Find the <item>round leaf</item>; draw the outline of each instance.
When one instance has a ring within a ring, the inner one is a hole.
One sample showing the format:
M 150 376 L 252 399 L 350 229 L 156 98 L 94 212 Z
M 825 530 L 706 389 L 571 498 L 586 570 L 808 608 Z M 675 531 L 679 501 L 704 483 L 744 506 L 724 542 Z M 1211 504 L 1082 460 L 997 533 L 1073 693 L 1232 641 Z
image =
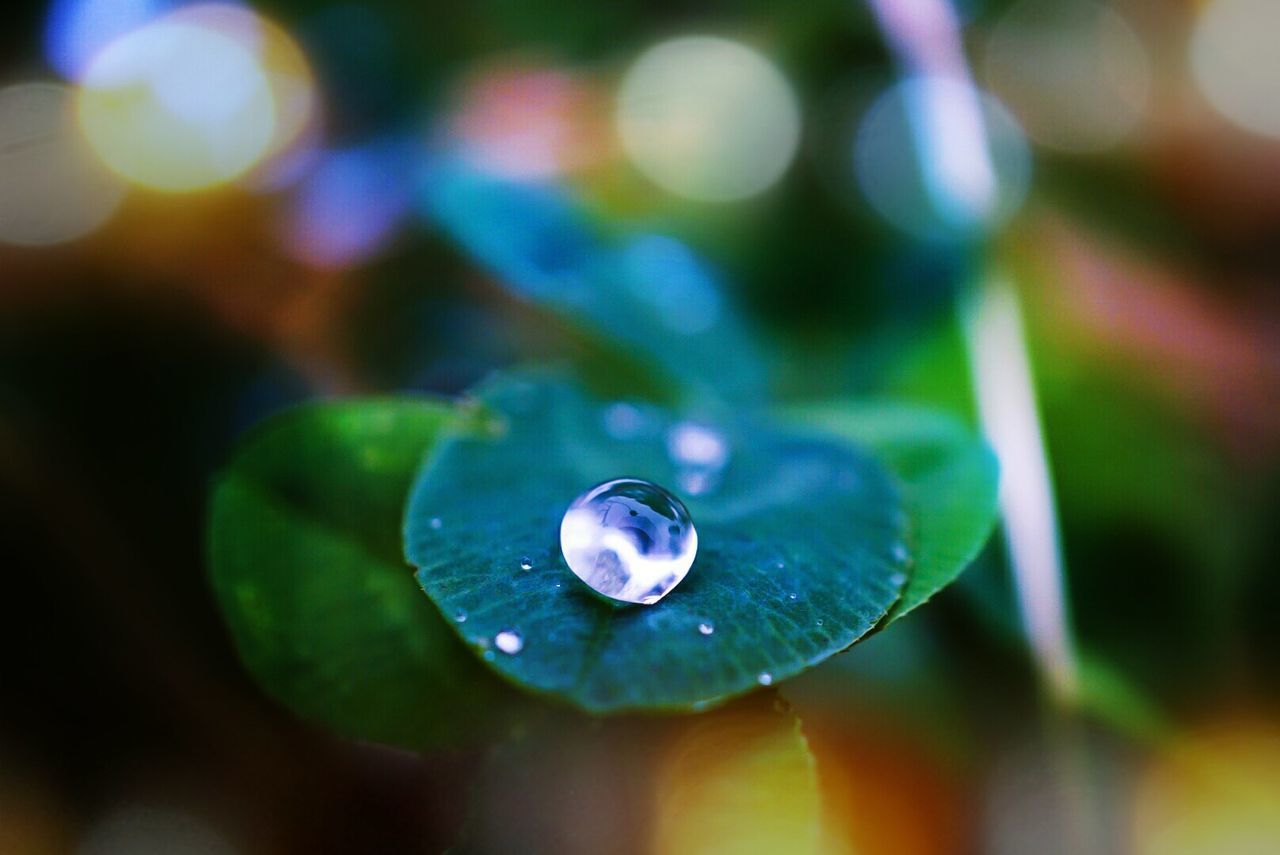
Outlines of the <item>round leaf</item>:
M 955 419 L 931 410 L 900 404 L 839 402 L 790 408 L 788 414 L 795 422 L 822 429 L 873 452 L 895 476 L 909 519 L 907 538 L 912 558 L 911 579 L 887 617 L 884 626 L 918 607 L 951 582 L 971 563 L 988 539 L 997 517 L 998 467 L 992 452 Z
M 323 723 L 344 736 L 417 748 L 451 743 L 469 736 L 501 686 L 484 672 L 422 597 L 401 557 L 399 528 L 404 498 L 423 454 L 454 412 L 443 404 L 408 400 L 346 402 L 303 406 L 275 418 L 255 431 L 217 481 L 212 497 L 208 532 L 212 586 L 242 660 L 266 690 L 307 719 Z
M 598 482 L 622 476 L 645 478 L 680 493 L 689 473 L 670 458 L 666 445 L 673 419 L 654 408 L 633 409 L 625 439 L 606 428 L 615 410 L 560 379 L 532 374 L 498 377 L 483 385 L 476 397 L 506 426 L 499 436 L 458 436 L 443 444 L 412 490 L 406 523 L 406 551 L 424 589 L 446 616 L 466 617 L 454 629 L 502 675 L 530 689 L 561 697 L 590 712 L 612 712 L 629 709 L 691 710 L 793 675 L 849 646 L 875 626 L 897 599 L 904 582 L 900 500 L 890 477 L 874 460 L 847 446 L 740 421 L 718 426 L 731 451 L 716 488 L 702 495 L 683 495 L 698 530 L 699 552 L 687 579 L 657 605 L 617 609 L 599 600 L 565 567 L 557 536 L 563 513 L 576 496 Z M 500 633 L 517 633 L 524 643 L 514 654 L 494 647 Z

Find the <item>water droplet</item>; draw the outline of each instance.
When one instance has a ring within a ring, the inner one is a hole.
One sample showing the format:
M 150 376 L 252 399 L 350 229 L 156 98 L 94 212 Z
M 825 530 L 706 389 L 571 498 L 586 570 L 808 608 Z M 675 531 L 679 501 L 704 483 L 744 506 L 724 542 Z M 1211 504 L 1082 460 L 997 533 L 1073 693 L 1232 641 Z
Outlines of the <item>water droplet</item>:
M 498 633 L 494 638 L 494 643 L 496 647 L 504 653 L 509 655 L 513 655 L 519 653 L 523 649 L 524 641 L 521 635 L 517 632 L 513 630 L 505 630 Z
M 817 619 L 816 623 L 818 627 L 819 626 L 823 626 L 824 624 L 824 620 L 822 619 Z
M 797 593 L 793 592 L 792 592 L 788 594 L 788 598 L 791 600 L 796 600 L 797 598 Z
M 667 444 L 668 454 L 674 462 L 680 465 L 718 469 L 723 468 L 727 462 L 729 454 L 729 446 L 723 435 L 711 427 L 691 421 L 682 421 L 671 427 L 667 434 Z
M 757 682 L 763 686 L 770 686 L 773 680 L 772 675 L 768 672 L 761 672 L 757 677 Z
M 785 569 L 785 563 L 782 561 L 778 561 L 775 566 L 777 570 L 778 569 L 781 570 L 781 569 Z
M 455 615 L 455 621 L 458 623 L 462 623 L 466 621 L 468 617 L 467 613 L 462 610 L 458 610 Z
M 696 555 L 698 540 L 692 519 L 682 502 L 668 491 L 651 482 L 635 479 L 616 479 L 599 484 L 578 497 L 566 511 L 560 527 L 561 548 L 569 568 L 594 591 L 611 600 L 628 603 L 651 604 L 657 602 L 684 579 Z
M 703 622 L 698 624 L 698 630 L 702 635 L 707 636 L 713 634 L 715 630 L 713 624 L 707 622 Z
M 603 414 L 604 429 L 612 438 L 624 441 L 634 439 L 644 434 L 649 426 L 649 418 L 640 408 L 635 405 L 625 402 L 617 402 L 605 407 Z
M 521 570 L 529 570 L 533 568 L 533 563 L 531 559 L 527 556 L 523 556 L 520 560 L 519 565 Z
M 681 489 L 686 495 L 695 496 L 701 496 L 710 493 L 719 482 L 714 472 L 705 469 L 695 468 L 685 468 L 678 473 L 677 479 Z
M 438 517 L 434 517 L 430 519 L 429 524 L 431 528 L 437 530 L 441 528 L 442 524 L 442 520 Z
M 906 574 L 900 573 L 895 573 L 890 576 L 890 583 L 895 587 L 902 587 L 907 582 L 907 578 Z
M 892 556 L 897 563 L 906 563 L 909 558 L 909 552 L 905 544 L 898 542 L 893 545 L 892 550 Z
M 493 650 L 485 650 L 482 655 L 486 661 L 493 661 L 495 658 L 495 654 Z

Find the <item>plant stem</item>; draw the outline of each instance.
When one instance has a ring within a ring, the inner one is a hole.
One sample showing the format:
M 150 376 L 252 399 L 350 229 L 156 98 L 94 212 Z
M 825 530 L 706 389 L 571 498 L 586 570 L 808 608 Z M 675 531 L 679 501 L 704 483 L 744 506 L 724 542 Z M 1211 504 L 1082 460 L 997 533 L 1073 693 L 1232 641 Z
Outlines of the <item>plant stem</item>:
M 1001 505 L 1008 551 L 1026 632 L 1050 698 L 1066 707 L 1078 700 L 1078 670 L 1070 633 L 1055 505 L 1019 305 L 1015 292 L 1000 276 L 988 274 L 961 307 L 969 360 L 983 426 L 1001 464 Z M 915 138 L 915 152 L 933 207 L 962 234 L 980 234 L 997 201 L 996 171 L 991 156 L 976 89 L 968 85 L 969 98 L 924 97 L 912 104 L 910 118 Z M 971 83 L 971 75 L 963 52 L 959 20 L 949 0 L 867 0 L 905 73 Z
M 1001 464 L 1000 501 L 1006 543 L 1025 631 L 1051 698 L 1069 707 L 1078 700 L 1079 674 L 1070 628 L 1053 488 L 1036 401 L 1021 312 L 1016 292 L 1000 274 L 988 274 L 961 304 L 961 320 L 982 427 Z

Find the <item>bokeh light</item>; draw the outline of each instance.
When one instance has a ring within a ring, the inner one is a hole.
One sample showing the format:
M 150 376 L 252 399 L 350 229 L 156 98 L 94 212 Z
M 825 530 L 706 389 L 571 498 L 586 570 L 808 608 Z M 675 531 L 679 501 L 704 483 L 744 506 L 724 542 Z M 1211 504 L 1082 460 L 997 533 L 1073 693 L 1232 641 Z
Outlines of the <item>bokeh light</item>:
M 223 834 L 204 819 L 184 810 L 138 804 L 123 804 L 114 808 L 89 827 L 76 849 L 77 855 L 165 855 L 169 853 L 183 853 L 187 855 L 235 855 L 237 849 Z
M 276 107 L 268 77 L 253 51 L 213 26 L 177 18 L 164 18 L 131 32 L 109 44 L 86 69 L 78 103 L 80 121 L 90 145 L 107 165 L 135 183 L 165 191 L 190 191 L 224 183 L 246 172 L 268 153 L 276 134 Z
M 343 268 L 371 258 L 391 242 L 411 203 L 411 184 L 406 173 L 409 144 L 393 138 L 350 148 L 323 152 L 318 157 L 318 161 L 296 187 L 281 221 L 279 235 L 284 249 L 293 258 L 318 269 Z
M 618 95 L 616 122 L 623 148 L 641 172 L 672 194 L 703 201 L 733 201 L 760 194 L 779 180 L 793 159 L 800 139 L 800 116 L 796 98 L 785 78 L 769 60 L 749 47 L 721 38 L 691 35 L 663 42 L 643 53 L 625 75 Z
M 1190 46 L 1190 61 L 1194 78 L 1211 105 L 1226 118 L 1242 127 L 1266 136 L 1280 137 L 1280 51 L 1277 47 L 1277 35 L 1280 31 L 1280 4 L 1270 0 L 1211 0 L 1196 23 Z
M 940 241 L 968 238 L 997 227 L 1019 209 L 1027 193 L 1031 170 L 1030 150 L 1018 124 L 996 98 L 976 90 L 966 81 L 944 77 L 915 77 L 892 86 L 872 104 L 858 127 L 852 157 L 856 177 L 871 206 L 894 226 L 921 239 Z M 976 97 L 990 151 L 970 151 L 973 138 L 959 127 L 966 118 L 964 105 Z
M 1122 16 L 1112 8 L 1093 2 L 1047 3 L 1042 0 L 1022 0 L 1002 15 L 985 44 L 985 84 L 1012 109 L 1031 138 L 1046 147 L 1081 152 L 1106 150 L 1120 143 L 1140 125 L 1150 101 L 1150 74 L 1147 53 L 1137 34 Z
M 604 98 L 589 79 L 565 69 L 529 62 L 510 61 L 488 66 L 469 76 L 460 87 L 457 105 L 448 122 L 449 141 L 459 155 L 476 168 L 496 176 L 518 179 L 541 179 L 578 171 L 603 160 L 608 155 L 611 140 L 604 112 Z
M 274 105 L 274 132 L 253 177 L 270 186 L 276 186 L 268 177 L 279 172 L 276 161 L 289 152 L 305 133 L 315 127 L 318 102 L 314 75 L 305 55 L 295 39 L 275 22 L 241 6 L 224 3 L 209 3 L 185 7 L 169 15 L 166 20 L 190 24 L 217 32 L 230 38 L 253 55 L 266 77 Z
M 1255 722 L 1225 721 L 1195 733 L 1157 757 L 1139 783 L 1135 801 L 1132 851 L 1137 855 L 1200 855 L 1204 853 L 1232 853 L 1236 855 L 1268 855 L 1280 850 L 1280 728 Z
M 69 80 L 78 79 L 94 56 L 113 40 L 153 20 L 166 12 L 173 4 L 172 0 L 53 0 L 46 15 L 44 34 L 44 54 L 51 66 Z
M 61 244 L 92 232 L 114 213 L 125 194 L 125 184 L 99 164 L 84 143 L 75 122 L 73 93 L 61 83 L 23 83 L 0 89 L 0 242 L 25 245 Z

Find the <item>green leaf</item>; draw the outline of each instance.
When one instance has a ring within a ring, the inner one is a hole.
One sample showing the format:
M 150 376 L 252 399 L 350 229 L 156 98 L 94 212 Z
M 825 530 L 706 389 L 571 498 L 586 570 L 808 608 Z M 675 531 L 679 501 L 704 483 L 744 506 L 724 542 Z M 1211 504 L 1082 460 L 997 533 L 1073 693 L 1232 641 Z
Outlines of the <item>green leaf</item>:
M 506 423 L 501 437 L 457 436 L 444 444 L 413 488 L 406 520 L 406 551 L 424 589 L 445 615 L 467 614 L 455 628 L 501 675 L 531 690 L 558 696 L 590 712 L 696 709 L 798 673 L 852 644 L 874 627 L 897 599 L 903 584 L 901 510 L 892 478 L 871 458 L 845 444 L 778 430 L 738 418 L 720 425 L 732 453 L 718 490 L 685 498 L 699 534 L 699 553 L 687 579 L 661 602 L 649 607 L 614 608 L 593 596 L 563 563 L 557 536 L 562 514 L 575 497 L 598 482 L 622 476 L 641 477 L 677 491 L 682 475 L 667 453 L 664 437 L 674 418 L 654 408 L 644 409 L 640 436 L 619 440 L 605 429 L 606 406 L 563 379 L 533 373 L 495 377 L 477 391 L 478 401 Z M 512 656 L 492 649 L 491 640 L 503 630 L 521 633 L 524 649 Z M 520 571 L 521 557 L 530 557 L 535 569 Z M 698 631 L 701 622 L 715 627 L 709 636 Z
M 455 743 L 475 733 L 501 685 L 480 668 L 420 593 L 401 557 L 399 529 L 404 498 L 419 462 L 455 412 L 450 406 L 423 400 L 375 400 L 306 405 L 276 417 L 254 431 L 216 483 L 211 500 L 208 536 L 212 586 L 242 660 L 266 690 L 301 715 L 349 737 L 417 748 Z
M 910 520 L 907 538 L 912 557 L 911 580 L 886 619 L 884 625 L 914 610 L 955 579 L 973 561 L 989 537 L 997 516 L 997 464 L 993 454 L 958 421 L 931 410 L 900 404 L 842 402 L 791 407 L 785 412 L 798 423 L 824 430 L 872 451 L 895 476 Z
M 666 235 L 640 234 L 618 239 L 603 232 L 584 207 L 566 188 L 518 182 L 488 175 L 459 161 L 438 163 L 423 186 L 423 206 L 439 227 L 513 295 L 536 304 L 584 336 L 590 358 L 583 360 L 583 370 L 592 370 L 601 359 L 608 360 L 610 371 L 601 373 L 615 378 L 620 370 L 634 377 L 639 367 L 655 375 L 646 378 L 656 395 L 693 400 L 713 395 L 736 401 L 759 399 L 765 371 L 758 348 L 722 287 L 716 272 L 684 243 Z

